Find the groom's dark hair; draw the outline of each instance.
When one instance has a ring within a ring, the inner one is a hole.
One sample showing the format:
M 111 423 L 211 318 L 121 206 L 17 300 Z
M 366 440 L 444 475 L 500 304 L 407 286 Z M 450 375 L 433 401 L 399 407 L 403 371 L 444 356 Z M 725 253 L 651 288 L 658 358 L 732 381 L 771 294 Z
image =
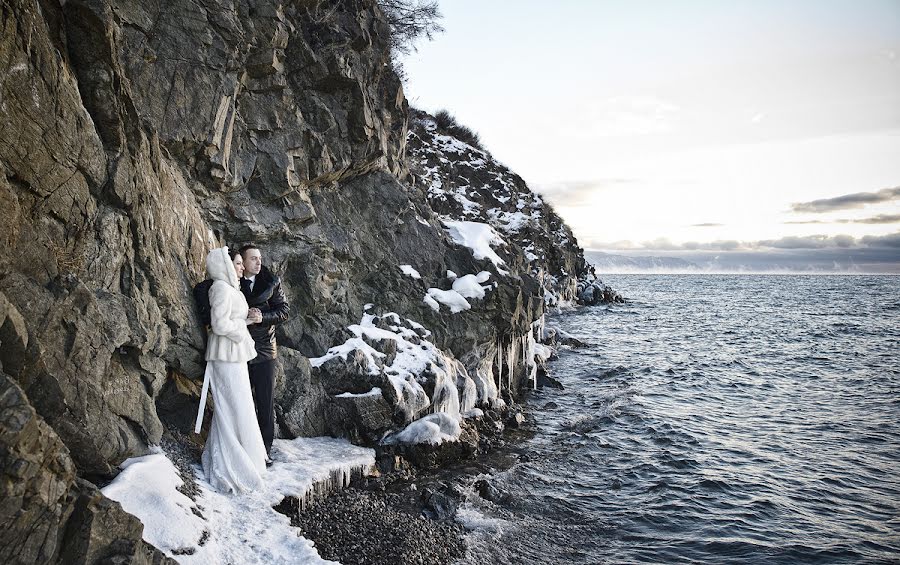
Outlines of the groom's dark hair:
M 240 247 L 239 252 L 241 253 L 242 257 L 246 251 L 251 249 L 255 249 L 259 250 L 260 248 L 251 242 Z

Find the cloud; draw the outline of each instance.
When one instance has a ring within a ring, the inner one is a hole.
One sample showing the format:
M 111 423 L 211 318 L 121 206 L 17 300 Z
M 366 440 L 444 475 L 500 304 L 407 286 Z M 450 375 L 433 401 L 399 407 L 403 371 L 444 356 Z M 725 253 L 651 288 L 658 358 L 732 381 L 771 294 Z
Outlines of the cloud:
M 587 246 L 589 249 L 627 251 L 641 250 L 664 251 L 681 251 L 685 250 L 694 251 L 702 250 L 723 251 L 730 251 L 746 248 L 746 244 L 736 240 L 719 240 L 712 242 L 688 242 L 681 244 L 677 244 L 666 238 L 658 238 L 654 240 L 638 243 L 628 240 L 623 240 L 611 242 L 590 241 Z
M 856 241 L 852 236 L 846 235 L 829 236 L 823 235 L 813 235 L 811 236 L 791 236 L 785 237 L 775 240 L 764 240 L 756 243 L 756 247 L 765 247 L 779 249 L 818 249 L 839 247 L 840 248 L 846 248 L 854 246 Z
M 796 225 L 819 224 L 881 224 L 900 223 L 900 214 L 881 214 L 873 217 L 856 219 L 815 220 L 797 221 L 789 221 L 783 223 L 787 224 Z
M 900 232 L 882 236 L 865 236 L 861 238 L 860 242 L 869 247 L 878 248 L 900 248 Z
M 886 202 L 900 199 L 900 187 L 887 188 L 874 192 L 862 192 L 850 194 L 832 198 L 822 199 L 792 204 L 791 209 L 794 212 L 807 213 L 820 213 L 838 210 L 852 209 L 859 208 L 865 205 L 875 203 Z
M 615 178 L 584 181 L 570 181 L 535 185 L 533 188 L 557 207 L 578 207 L 592 204 L 592 197 L 600 192 L 620 186 L 637 182 L 636 179 Z
M 881 214 L 877 216 L 853 221 L 852 223 L 877 224 L 881 224 L 896 223 L 900 222 L 900 214 Z
M 900 248 L 900 232 L 883 236 L 866 236 L 858 239 L 846 234 L 831 236 L 826 235 L 788 236 L 776 239 L 753 241 L 721 240 L 710 242 L 697 242 L 675 243 L 666 238 L 658 238 L 654 240 L 637 243 L 627 240 L 608 242 L 591 241 L 586 247 L 597 250 L 638 251 L 654 252 L 703 251 L 724 251 L 722 252 L 773 250 L 821 250 L 825 249 L 840 250 L 863 249 L 868 248 L 891 249 Z
M 715 223 L 707 222 L 709 223 L 705 223 L 691 224 L 690 227 L 721 227 L 725 225 L 720 223 Z

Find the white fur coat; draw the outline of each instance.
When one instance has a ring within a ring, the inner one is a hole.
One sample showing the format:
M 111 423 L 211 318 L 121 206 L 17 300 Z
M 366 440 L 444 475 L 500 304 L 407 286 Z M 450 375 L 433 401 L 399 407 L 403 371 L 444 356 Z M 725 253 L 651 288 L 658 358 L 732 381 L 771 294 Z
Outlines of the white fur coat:
M 246 362 L 257 356 L 254 342 L 249 333 L 246 323 L 249 308 L 244 295 L 240 292 L 238 278 L 226 247 L 213 249 L 207 256 L 207 271 L 213 283 L 209 290 L 209 296 L 211 311 L 211 330 L 209 334 L 206 355 L 206 361 Z

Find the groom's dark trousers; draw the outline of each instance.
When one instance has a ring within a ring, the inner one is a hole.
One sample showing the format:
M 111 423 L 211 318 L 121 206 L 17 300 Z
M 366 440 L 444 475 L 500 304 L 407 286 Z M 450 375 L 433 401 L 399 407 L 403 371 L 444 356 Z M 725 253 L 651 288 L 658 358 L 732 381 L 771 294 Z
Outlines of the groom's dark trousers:
M 271 449 L 274 437 L 275 420 L 274 413 L 275 360 L 271 359 L 257 363 L 248 364 L 249 378 L 255 402 L 256 413 L 261 433 L 267 453 L 271 453 Z
M 280 283 L 280 279 L 263 266 L 251 287 L 249 279 L 241 278 L 241 290 L 244 294 L 250 307 L 259 309 L 262 315 L 262 322 L 248 326 L 249 333 L 254 340 L 257 357 L 251 360 L 248 365 L 250 382 L 254 397 L 258 422 L 267 453 L 271 455 L 271 449 L 274 437 L 275 425 L 274 398 L 275 371 L 277 360 L 277 346 L 275 334 L 275 326 L 286 321 L 289 315 L 289 307 Z

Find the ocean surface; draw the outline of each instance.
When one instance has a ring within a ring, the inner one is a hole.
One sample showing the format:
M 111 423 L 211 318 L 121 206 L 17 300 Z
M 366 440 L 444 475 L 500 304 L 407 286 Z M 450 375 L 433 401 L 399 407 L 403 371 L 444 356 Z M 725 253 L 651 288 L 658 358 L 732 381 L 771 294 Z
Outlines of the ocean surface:
M 482 475 L 510 496 L 497 504 L 473 496 L 460 508 L 470 550 L 463 563 L 900 563 L 900 276 L 607 275 L 602 278 L 629 299 L 628 304 L 571 310 L 548 320 L 586 342 L 587 348 L 561 350 L 550 371 L 566 388 L 530 392 L 525 403 L 535 420 L 524 440 L 508 448 L 512 466 Z

